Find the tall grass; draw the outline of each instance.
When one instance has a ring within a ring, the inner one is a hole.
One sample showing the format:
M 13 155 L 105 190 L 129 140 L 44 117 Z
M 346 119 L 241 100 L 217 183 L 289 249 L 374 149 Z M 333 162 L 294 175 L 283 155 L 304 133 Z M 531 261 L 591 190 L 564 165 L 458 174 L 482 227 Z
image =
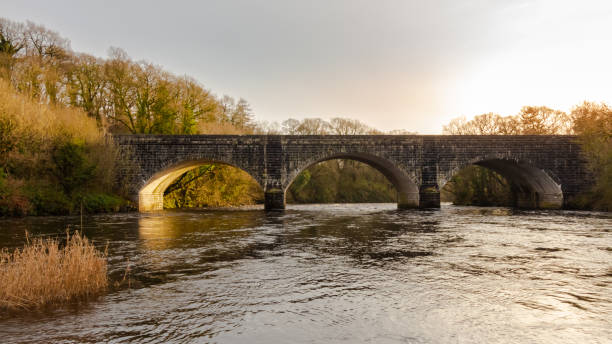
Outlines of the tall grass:
M 51 304 L 58 304 L 85 298 L 99 294 L 108 287 L 106 253 L 97 250 L 89 240 L 78 232 L 72 235 L 67 234 L 65 244 L 55 239 L 35 239 L 30 241 L 21 249 L 16 249 L 11 253 L 6 250 L 0 251 L 0 309 L 11 310 L 29 310 L 39 308 Z

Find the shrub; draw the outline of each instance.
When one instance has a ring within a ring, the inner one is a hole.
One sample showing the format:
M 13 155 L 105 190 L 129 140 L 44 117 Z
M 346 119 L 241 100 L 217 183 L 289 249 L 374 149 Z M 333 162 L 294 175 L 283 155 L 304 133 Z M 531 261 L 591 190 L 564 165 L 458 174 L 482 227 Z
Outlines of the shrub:
M 7 177 L 5 173 L 0 169 L 0 216 L 22 216 L 30 214 L 32 206 L 27 197 L 22 192 L 23 181 Z
M 0 116 L 0 167 L 5 164 L 8 155 L 16 146 L 17 138 L 16 140 L 15 134 L 16 124 L 13 118 L 9 116 Z
M 115 211 L 119 211 L 121 207 L 125 205 L 125 201 L 121 198 L 113 195 L 101 193 L 89 193 L 82 197 L 83 210 L 88 213 L 111 212 Z
M 69 215 L 73 208 L 73 203 L 63 191 L 62 189 L 57 187 L 57 185 L 49 184 L 47 185 L 36 184 L 32 185 L 25 186 L 26 195 L 32 204 L 32 215 Z
M 83 143 L 71 142 L 66 142 L 58 145 L 54 148 L 51 155 L 54 165 L 52 169 L 52 173 L 57 179 L 59 183 L 63 188 L 64 192 L 69 195 L 74 191 L 82 188 L 93 178 L 95 166 L 89 162 L 86 156 L 87 152 Z
M 28 310 L 39 308 L 46 305 L 72 301 L 99 294 L 108 287 L 106 254 L 96 249 L 88 239 L 77 232 L 71 236 L 67 233 L 65 245 L 60 248 L 59 240 L 51 239 L 37 239 L 30 241 L 21 249 L 17 249 L 11 253 L 6 250 L 0 251 L 0 309 L 11 310 L 23 309 Z
M 579 140 L 582 146 L 584 155 L 588 162 L 590 167 L 596 178 L 594 187 L 579 200 L 590 207 L 601 210 L 608 211 L 612 211 L 612 107 L 604 103 L 597 103 L 586 102 L 577 106 L 572 110 L 573 124 L 574 131 L 579 135 Z

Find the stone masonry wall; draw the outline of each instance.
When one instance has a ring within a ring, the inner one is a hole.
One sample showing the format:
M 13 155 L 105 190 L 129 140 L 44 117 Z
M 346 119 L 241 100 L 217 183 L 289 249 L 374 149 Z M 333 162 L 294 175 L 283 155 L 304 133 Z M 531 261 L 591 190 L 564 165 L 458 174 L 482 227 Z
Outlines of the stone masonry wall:
M 385 174 L 407 201 L 405 207 L 439 207 L 439 189 L 461 169 L 471 164 L 480 164 L 494 169 L 502 174 L 506 174 L 526 190 L 530 188 L 539 193 L 551 193 L 556 185 L 560 186 L 564 206 L 579 192 L 588 190 L 593 181 L 581 153 L 580 147 L 573 136 L 485 136 L 419 135 L 299 136 L 271 135 L 192 135 L 188 136 L 140 135 L 118 135 L 113 137 L 122 149 L 126 157 L 137 168 L 121 171 L 130 179 L 135 200 L 140 191 L 179 167 L 194 167 L 207 162 L 226 163 L 245 170 L 262 186 L 266 195 L 266 209 L 284 208 L 284 193 L 296 176 L 306 168 L 320 161 L 338 158 L 352 159 L 368 163 Z

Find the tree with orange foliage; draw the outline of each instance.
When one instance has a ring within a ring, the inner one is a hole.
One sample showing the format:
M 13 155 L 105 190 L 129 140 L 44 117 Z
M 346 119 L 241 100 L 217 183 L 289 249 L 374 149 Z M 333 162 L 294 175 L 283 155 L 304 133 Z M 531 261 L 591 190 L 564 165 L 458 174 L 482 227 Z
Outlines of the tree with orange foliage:
M 591 193 L 582 198 L 585 206 L 603 210 L 612 211 L 612 108 L 604 103 L 585 102 L 575 107 L 574 107 L 571 113 L 573 131 L 578 135 L 583 148 L 584 153 L 596 178 L 596 183 Z
M 570 134 L 572 130 L 570 117 L 563 111 L 556 110 L 543 106 L 524 106 L 517 116 L 515 122 L 517 126 L 516 132 L 523 135 L 555 135 Z

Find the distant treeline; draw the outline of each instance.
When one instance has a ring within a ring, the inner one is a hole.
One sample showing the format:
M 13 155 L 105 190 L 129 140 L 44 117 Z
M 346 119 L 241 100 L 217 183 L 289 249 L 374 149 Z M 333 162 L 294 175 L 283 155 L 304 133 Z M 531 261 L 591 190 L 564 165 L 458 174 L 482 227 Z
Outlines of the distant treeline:
M 33 23 L 18 23 L 0 18 L 0 215 L 49 214 L 112 211 L 133 206 L 125 199 L 126 187 L 114 171 L 131 167 L 119 158 L 118 151 L 106 133 L 163 134 L 314 134 L 322 135 L 384 134 L 355 120 L 336 117 L 328 121 L 316 118 L 299 120 L 289 119 L 281 123 L 256 123 L 248 101 L 227 96 L 217 96 L 191 77 L 174 75 L 151 63 L 133 60 L 121 49 L 111 48 L 106 59 L 72 51 L 68 40 L 56 33 Z M 444 130 L 447 134 L 578 134 L 598 181 L 596 188 L 582 199 L 583 206 L 610 210 L 612 185 L 610 136 L 612 132 L 610 108 L 604 104 L 585 103 L 578 106 L 569 114 L 543 107 L 525 107 L 517 116 L 481 115 L 469 121 L 462 119 L 453 120 Z M 395 200 L 395 190 L 385 177 L 370 166 L 352 160 L 332 160 L 312 166 L 298 176 L 287 192 L 288 202 L 391 202 Z M 241 205 L 262 202 L 262 190 L 246 172 L 225 165 L 209 164 L 195 169 L 182 176 L 167 189 L 164 201 L 167 208 Z M 471 167 L 456 176 L 444 189 L 446 195 L 459 204 L 496 205 L 511 202 L 508 183 L 500 176 L 479 167 Z M 411 134 L 399 129 L 385 134 Z

